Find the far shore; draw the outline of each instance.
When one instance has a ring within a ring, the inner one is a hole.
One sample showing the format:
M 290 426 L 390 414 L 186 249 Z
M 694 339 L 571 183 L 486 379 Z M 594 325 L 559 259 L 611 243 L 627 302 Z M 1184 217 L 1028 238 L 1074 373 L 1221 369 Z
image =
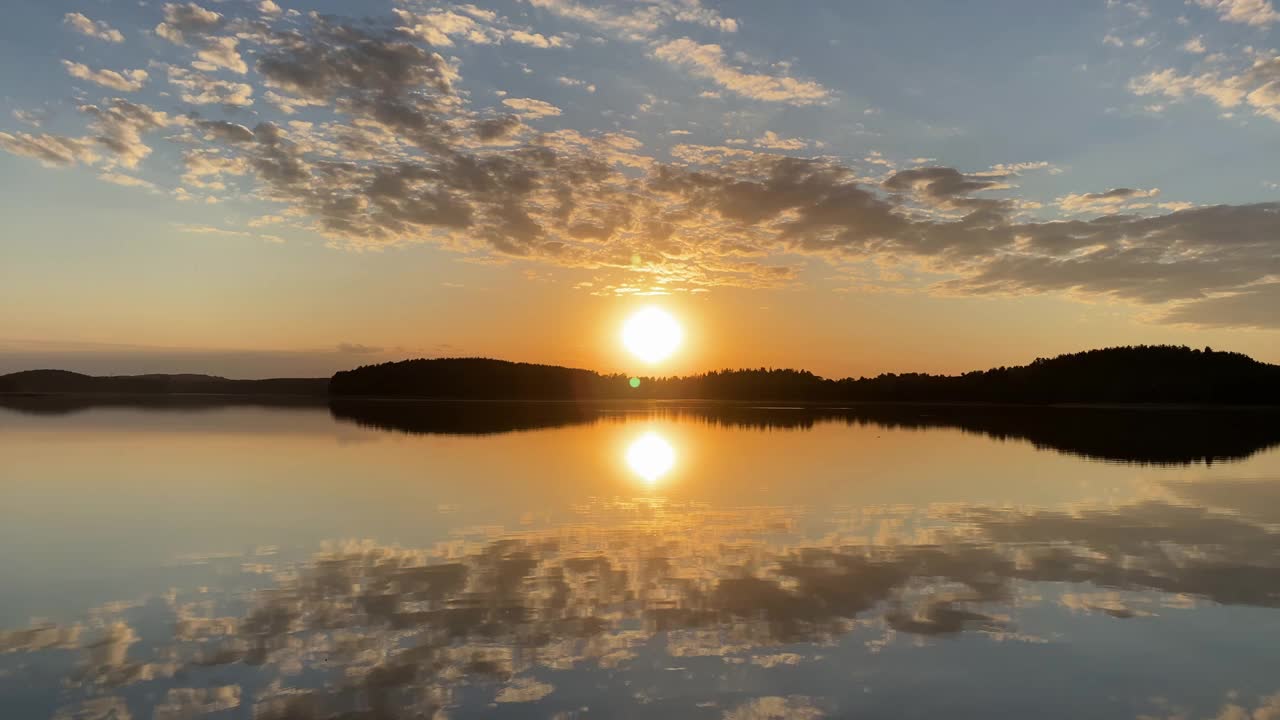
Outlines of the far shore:
M 230 404 L 240 401 L 278 402 L 282 404 L 317 405 L 370 402 L 403 404 L 426 403 L 532 405 L 543 404 L 566 405 L 649 405 L 654 406 L 688 404 L 742 407 L 763 410 L 803 410 L 810 409 L 835 410 L 871 407 L 909 407 L 1031 409 L 1146 410 L 1151 411 L 1280 411 L 1280 405 L 1255 404 L 1167 403 L 1024 403 L 977 401 L 909 401 L 879 400 L 853 401 L 827 401 L 772 399 L 644 398 L 528 399 L 334 395 L 324 394 L 244 393 L 206 393 L 184 392 L 161 393 L 77 392 L 0 392 L 0 399 L 63 399 L 89 401 L 139 401 L 165 399 L 225 401 Z

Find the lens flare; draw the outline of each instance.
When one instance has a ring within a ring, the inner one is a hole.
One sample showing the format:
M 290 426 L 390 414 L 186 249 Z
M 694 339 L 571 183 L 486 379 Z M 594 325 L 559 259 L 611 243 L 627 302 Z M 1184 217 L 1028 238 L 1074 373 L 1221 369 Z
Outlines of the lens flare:
M 638 311 L 628 318 L 622 329 L 622 342 L 629 351 L 644 362 L 655 363 L 670 357 L 679 347 L 683 339 L 683 331 L 680 325 L 671 314 L 657 307 L 649 307 Z
M 648 483 L 652 484 L 673 469 L 676 459 L 675 449 L 663 438 L 652 431 L 641 436 L 631 443 L 626 454 L 626 462 L 633 471 Z

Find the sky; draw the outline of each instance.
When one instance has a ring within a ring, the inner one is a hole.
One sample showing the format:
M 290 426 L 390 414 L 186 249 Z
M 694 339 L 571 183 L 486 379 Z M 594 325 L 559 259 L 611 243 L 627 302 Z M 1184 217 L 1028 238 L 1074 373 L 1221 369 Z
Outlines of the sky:
M 915 371 L 953 373 L 1108 345 L 1169 343 L 1236 351 L 1280 363 L 1280 12 L 1270 0 L 775 2 L 520 0 L 479 5 L 411 0 L 203 0 L 199 2 L 8 0 L 0 44 L 0 372 L 49 366 L 94 373 L 205 372 L 235 377 L 307 376 L 405 357 L 486 356 L 624 372 L 679 373 L 726 367 L 802 367 L 832 377 Z M 672 359 L 650 368 L 623 352 L 617 331 L 629 313 L 654 304 L 684 324 L 686 343 Z

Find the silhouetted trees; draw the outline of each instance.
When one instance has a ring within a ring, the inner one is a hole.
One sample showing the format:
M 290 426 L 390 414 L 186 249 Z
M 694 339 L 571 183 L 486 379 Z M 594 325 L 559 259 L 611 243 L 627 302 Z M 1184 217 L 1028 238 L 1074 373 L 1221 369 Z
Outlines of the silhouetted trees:
M 1169 346 L 1134 346 L 1103 349 L 1038 359 L 1028 365 L 997 368 L 951 376 L 912 373 L 829 380 L 801 370 L 766 368 L 716 371 L 684 377 L 641 377 L 639 387 L 631 388 L 625 375 L 604 375 L 586 370 L 478 358 L 422 359 L 368 366 L 335 374 L 328 387 L 331 395 L 515 400 L 684 399 L 828 402 L 923 402 L 1072 403 L 1280 404 L 1280 366 L 1258 362 L 1243 354 Z
M 1064 403 L 1257 404 L 1280 405 L 1280 366 L 1258 362 L 1243 354 L 1174 346 L 1134 346 L 1102 349 L 1038 359 L 1028 365 L 996 368 L 951 376 L 910 373 L 830 380 L 802 370 L 765 368 L 716 371 L 684 377 L 643 377 L 634 389 L 625 375 L 606 375 L 587 370 L 480 358 L 419 359 L 373 365 L 337 373 L 330 379 L 233 380 L 206 375 L 153 375 L 97 377 L 56 370 L 37 370 L 0 376 L 0 393 L 96 393 L 151 394 L 178 393 L 313 395 L 503 400 L 704 399 L 728 401 L 831 402 L 961 402 L 1047 404 Z

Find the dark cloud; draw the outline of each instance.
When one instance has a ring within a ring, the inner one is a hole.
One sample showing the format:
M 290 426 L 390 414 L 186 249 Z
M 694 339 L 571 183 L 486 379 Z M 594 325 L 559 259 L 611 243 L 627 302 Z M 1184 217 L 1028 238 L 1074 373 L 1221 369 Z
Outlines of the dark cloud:
M 1164 322 L 1189 324 L 1204 327 L 1226 327 L 1280 329 L 1280 283 L 1270 282 L 1266 284 L 1246 287 L 1196 302 L 1178 305 L 1161 317 Z

